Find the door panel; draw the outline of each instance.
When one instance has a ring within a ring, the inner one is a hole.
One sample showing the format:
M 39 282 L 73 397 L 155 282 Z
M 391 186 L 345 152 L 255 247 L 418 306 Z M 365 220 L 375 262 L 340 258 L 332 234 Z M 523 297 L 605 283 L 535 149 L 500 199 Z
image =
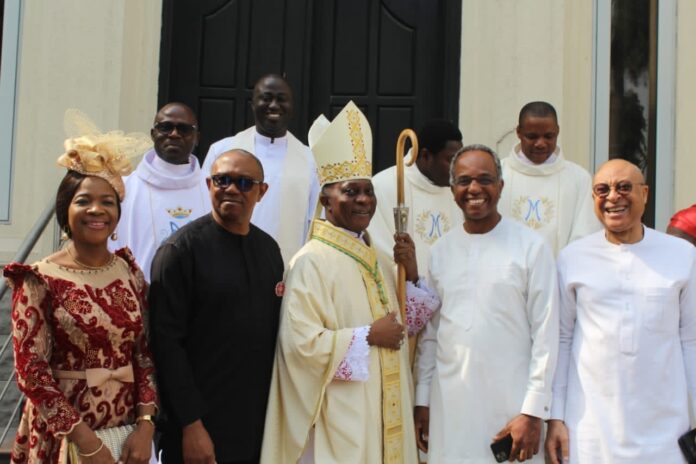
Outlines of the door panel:
M 441 117 L 457 120 L 458 101 L 461 0 L 188 0 L 184 1 L 164 0 L 159 103 L 182 101 L 192 106 L 198 115 L 202 133 L 198 154 L 201 159 L 212 142 L 235 133 L 253 124 L 249 103 L 254 82 L 262 75 L 271 72 L 285 74 L 293 89 L 295 100 L 295 113 L 289 129 L 304 142 L 312 121 L 322 113 L 332 118 L 350 99 L 363 109 L 372 127 L 374 144 L 373 159 L 375 173 L 394 164 L 394 145 L 399 132 L 406 127 L 417 128 L 430 118 Z

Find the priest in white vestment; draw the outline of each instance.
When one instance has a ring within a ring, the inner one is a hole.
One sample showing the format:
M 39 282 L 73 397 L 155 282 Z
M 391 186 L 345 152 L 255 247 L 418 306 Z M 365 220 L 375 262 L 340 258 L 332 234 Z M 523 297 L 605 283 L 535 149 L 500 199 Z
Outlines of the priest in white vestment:
M 490 444 L 508 435 L 512 437 L 511 459 L 545 462 L 540 447 L 542 421 L 549 418 L 551 403 L 551 384 L 558 346 L 558 309 L 555 264 L 551 249 L 541 236 L 515 221 L 501 217 L 496 207 L 503 186 L 498 158 L 491 149 L 482 145 L 470 145 L 462 149 L 453 159 L 451 177 L 454 199 L 464 213 L 464 221 L 441 238 L 432 248 L 429 284 L 442 300 L 442 307 L 425 328 L 418 345 L 415 419 L 419 448 L 428 450 L 428 464 L 495 463 Z
M 121 214 L 113 241 L 109 243 L 110 249 L 115 250 L 126 246 L 130 248 L 147 281 L 150 282 L 151 264 L 156 251 L 162 243 L 182 227 L 196 219 L 209 213 L 211 208 L 208 190 L 205 180 L 206 176 L 200 168 L 198 159 L 191 153 L 198 141 L 198 122 L 193 110 L 183 103 L 171 103 L 162 107 L 156 115 L 151 133 L 154 148 L 145 154 L 134 172 L 123 180 L 128 194 L 121 205 Z
M 553 404 L 546 444 L 547 452 L 555 464 L 567 457 L 571 463 L 651 464 L 684 463 L 677 439 L 690 429 L 689 415 L 694 413 L 693 401 L 696 396 L 696 248 L 685 240 L 667 235 L 644 226 L 641 222 L 648 196 L 648 188 L 639 169 L 627 161 L 616 159 L 605 163 L 595 175 L 593 187 L 594 210 L 605 229 L 568 245 L 559 255 L 558 271 L 561 300 L 559 357 L 553 387 Z
M 452 228 L 460 225 L 463 219 L 462 212 L 453 200 L 449 182 L 449 169 L 452 158 L 462 146 L 462 134 L 454 124 L 445 120 L 432 120 L 425 124 L 418 132 L 419 153 L 415 163 L 404 168 L 404 203 L 409 209 L 407 231 L 415 243 L 419 270 L 427 275 L 431 247 L 438 239 Z M 393 209 L 397 206 L 396 190 L 397 168 L 393 166 L 382 171 L 373 177 L 372 181 L 378 201 L 377 210 L 368 229 L 374 246 L 381 252 L 390 257 L 394 244 L 395 225 Z M 411 155 L 410 150 L 405 159 L 410 160 Z
M 377 203 L 370 179 L 372 138 L 368 122 L 354 103 L 350 101 L 331 123 L 321 115 L 310 128 L 309 140 L 318 163 L 322 188 L 320 196 L 326 219 L 314 221 L 308 242 L 291 261 L 286 279 L 276 357 L 267 413 L 261 462 L 266 464 L 287 463 L 316 464 L 370 463 L 416 464 L 417 458 L 412 412 L 412 390 L 406 336 L 427 322 L 440 300 L 418 279 L 414 247 L 397 245 L 394 254 L 407 268 L 407 324 L 403 325 L 391 280 L 386 279 L 367 230 Z
M 269 188 L 262 202 L 254 209 L 252 223 L 270 235 L 277 241 L 286 264 L 305 242 L 314 213 L 319 190 L 315 161 L 309 148 L 300 141 L 287 129 L 293 110 L 293 97 L 291 88 L 283 77 L 273 74 L 262 76 L 255 84 L 251 104 L 256 124 L 230 137 L 218 141 L 211 145 L 203 164 L 203 172 L 208 175 L 213 162 L 223 153 L 235 148 L 240 148 L 252 153 L 262 162 L 265 178 Z
M 498 206 L 501 214 L 524 224 L 538 232 L 546 238 L 555 255 L 570 242 L 600 229 L 600 225 L 593 213 L 591 191 L 591 176 L 585 169 L 566 159 L 557 141 L 559 130 L 555 108 L 546 102 L 532 102 L 522 107 L 516 132 L 520 142 L 513 147 L 508 157 L 502 160 L 503 176 L 506 184 Z

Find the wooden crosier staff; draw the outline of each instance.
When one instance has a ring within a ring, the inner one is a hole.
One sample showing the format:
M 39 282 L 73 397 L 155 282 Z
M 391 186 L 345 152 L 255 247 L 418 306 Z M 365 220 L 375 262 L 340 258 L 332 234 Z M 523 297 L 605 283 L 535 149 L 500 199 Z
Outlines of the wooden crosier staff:
M 394 209 L 395 228 L 397 233 L 406 233 L 407 229 L 409 208 L 404 203 L 404 160 L 406 139 L 410 139 L 412 145 L 410 158 L 406 165 L 411 166 L 417 158 L 418 154 L 418 142 L 417 137 L 414 131 L 410 129 L 404 129 L 399 135 L 396 146 L 397 193 L 397 205 Z M 402 324 L 406 323 L 405 307 L 406 299 L 406 271 L 403 265 L 399 263 L 397 277 L 397 298 L 401 314 Z

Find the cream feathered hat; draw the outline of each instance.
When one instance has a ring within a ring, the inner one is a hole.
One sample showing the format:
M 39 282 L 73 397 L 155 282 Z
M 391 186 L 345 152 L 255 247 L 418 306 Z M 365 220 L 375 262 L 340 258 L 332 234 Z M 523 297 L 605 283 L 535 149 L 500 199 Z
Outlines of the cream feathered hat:
M 351 100 L 330 123 L 324 115 L 320 115 L 313 123 L 308 134 L 309 144 L 316 161 L 320 185 L 356 179 L 372 179 L 372 135 L 369 123 L 364 115 Z
M 143 133 L 130 133 L 126 134 L 122 131 L 116 130 L 104 133 L 83 113 L 76 109 L 68 109 L 65 114 L 64 121 L 64 127 L 67 138 L 64 143 L 65 152 L 58 158 L 57 164 L 84 175 L 100 177 L 108 182 L 115 189 L 121 202 L 125 196 L 125 188 L 122 177 L 131 173 L 133 169 L 130 159 L 142 154 L 151 148 L 152 142 L 149 136 Z

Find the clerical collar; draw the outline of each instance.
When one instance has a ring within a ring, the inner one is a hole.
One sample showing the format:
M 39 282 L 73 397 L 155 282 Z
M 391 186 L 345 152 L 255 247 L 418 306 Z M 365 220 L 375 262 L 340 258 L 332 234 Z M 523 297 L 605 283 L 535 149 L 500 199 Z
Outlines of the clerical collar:
M 362 242 L 366 244 L 366 242 L 364 238 L 365 232 L 366 231 L 363 231 L 359 233 L 354 232 L 344 228 L 338 226 L 334 226 L 341 230 L 345 232 L 355 238 L 362 241 Z
M 515 150 L 514 152 L 519 161 L 524 164 L 530 166 L 537 166 L 539 165 L 531 161 L 521 150 L 519 151 Z M 558 156 L 555 150 L 544 163 L 541 163 L 541 165 L 545 165 L 552 164 L 557 160 Z
M 183 177 L 189 175 L 196 168 L 190 161 L 184 164 L 173 164 L 166 161 L 161 158 L 155 153 L 155 155 L 151 161 L 151 164 L 154 170 L 164 173 L 172 177 Z
M 265 146 L 273 145 L 274 146 L 280 146 L 282 147 L 287 146 L 287 141 L 288 139 L 287 134 L 287 130 L 284 136 L 278 137 L 268 137 L 261 134 L 256 130 L 255 138 L 255 142 Z

